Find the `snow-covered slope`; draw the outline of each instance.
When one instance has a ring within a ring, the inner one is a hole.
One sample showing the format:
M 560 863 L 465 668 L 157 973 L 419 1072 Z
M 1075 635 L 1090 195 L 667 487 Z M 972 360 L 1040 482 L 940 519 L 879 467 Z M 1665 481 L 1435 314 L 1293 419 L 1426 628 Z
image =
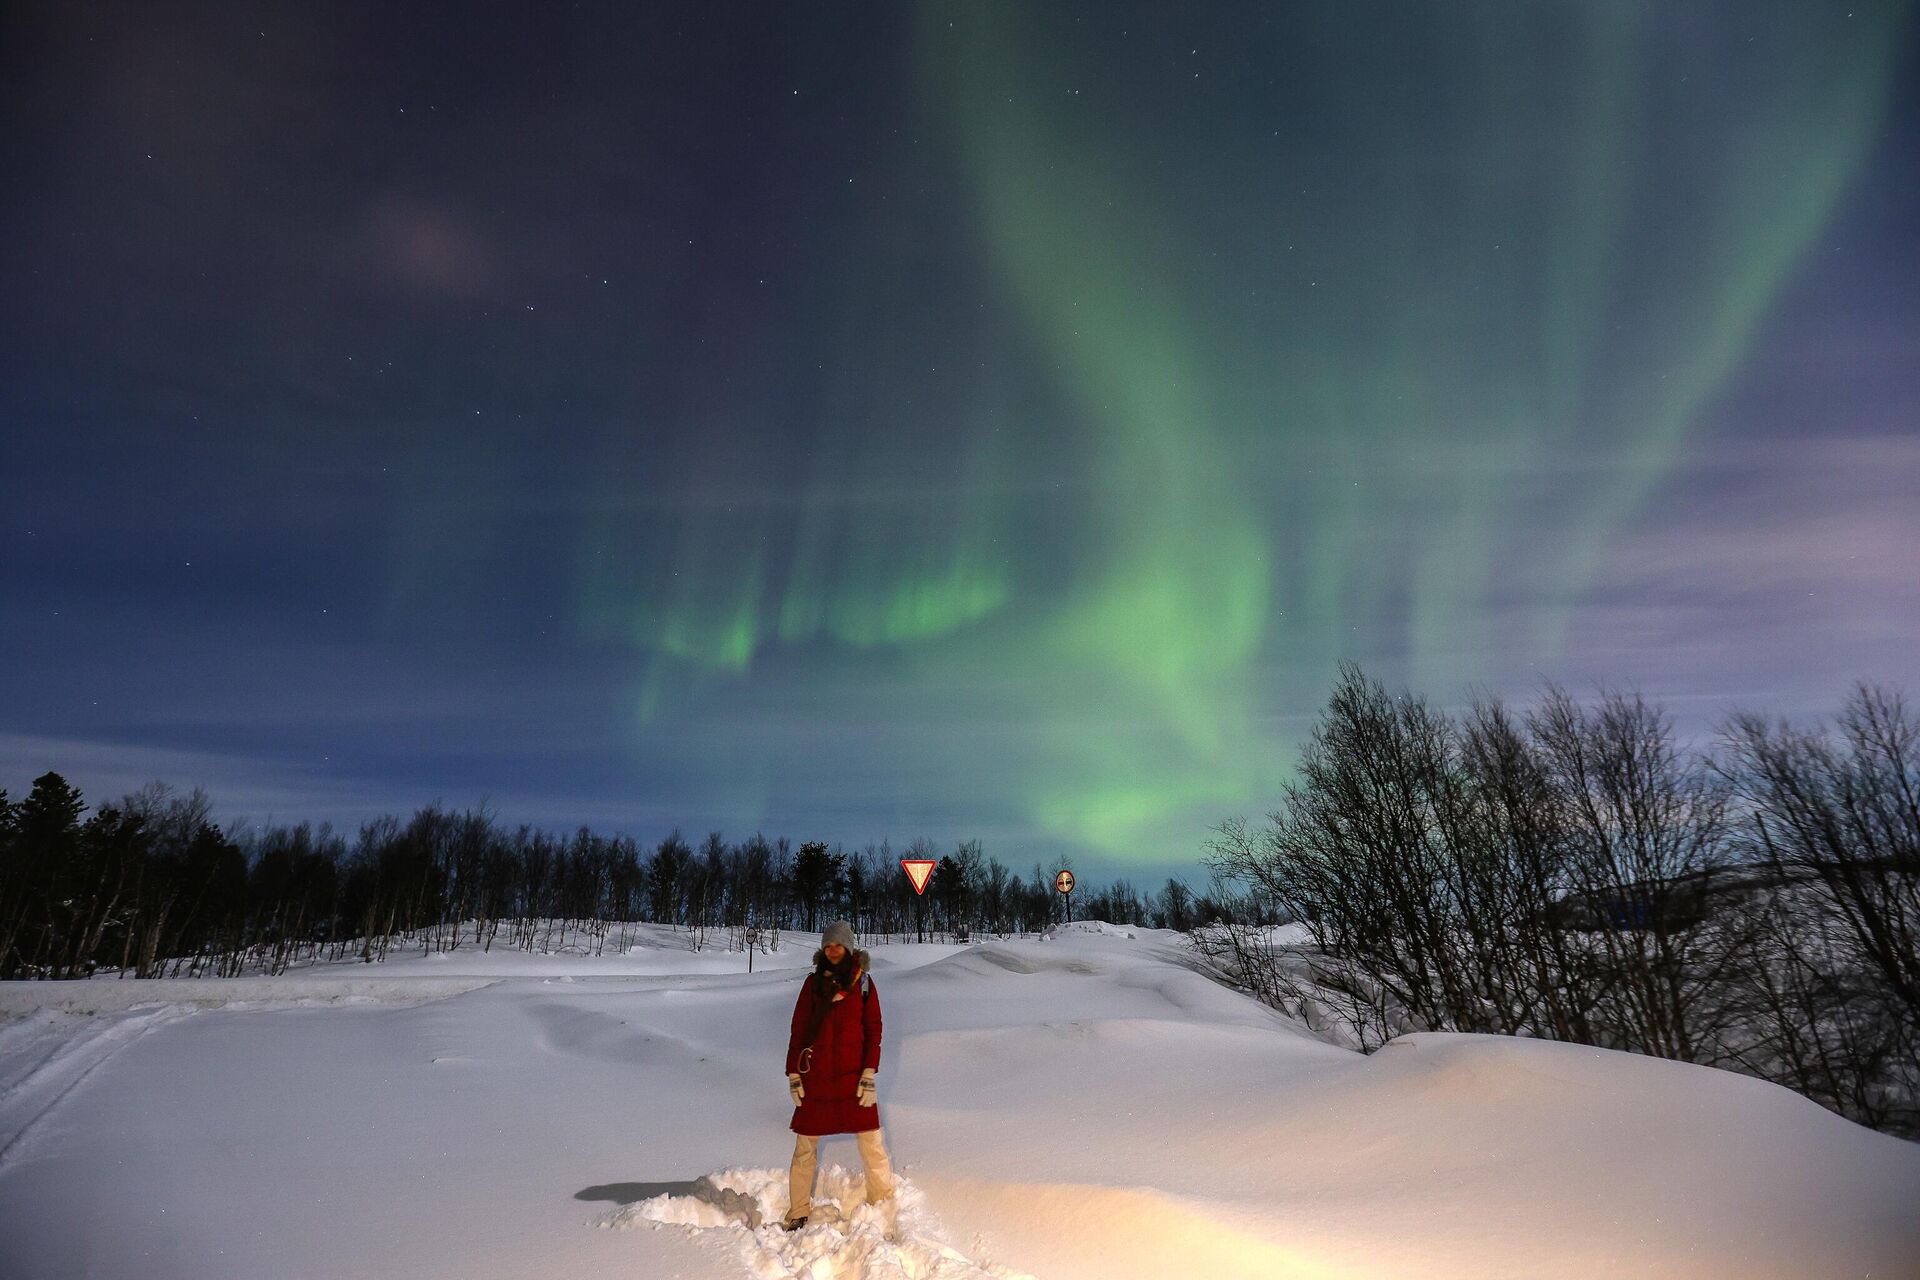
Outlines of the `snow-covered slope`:
M 1858 1128 L 1777 1087 L 1721 1072 L 1571 1046 L 1464 1036 L 1414 1035 L 1368 1058 L 1332 1047 L 1193 970 L 1177 936 L 1094 926 L 1045 940 L 873 948 L 888 1030 L 880 1098 L 904 1192 L 889 1215 L 858 1205 L 852 1140 L 828 1140 L 816 1226 L 793 1237 L 779 1231 L 790 1110 L 781 1071 L 785 1029 L 811 940 L 794 939 L 746 975 L 743 956 L 679 951 L 666 930 L 626 955 L 416 957 L 221 984 L 0 984 L 0 1129 L 0 1274 L 12 1278 L 531 1277 L 584 1268 L 645 1277 L 873 1277 L 1382 1276 L 1920 1276 L 1920 1148 Z M 242 1004 L 207 1007 L 224 990 Z

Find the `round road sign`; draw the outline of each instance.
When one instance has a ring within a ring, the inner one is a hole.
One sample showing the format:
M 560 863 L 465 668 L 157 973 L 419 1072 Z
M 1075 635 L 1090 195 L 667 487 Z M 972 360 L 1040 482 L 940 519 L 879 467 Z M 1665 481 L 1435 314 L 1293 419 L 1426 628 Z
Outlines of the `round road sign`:
M 1057 873 L 1054 881 L 1054 885 L 1057 891 L 1063 894 L 1072 894 L 1075 884 L 1075 878 L 1073 872 L 1069 870 L 1062 870 Z

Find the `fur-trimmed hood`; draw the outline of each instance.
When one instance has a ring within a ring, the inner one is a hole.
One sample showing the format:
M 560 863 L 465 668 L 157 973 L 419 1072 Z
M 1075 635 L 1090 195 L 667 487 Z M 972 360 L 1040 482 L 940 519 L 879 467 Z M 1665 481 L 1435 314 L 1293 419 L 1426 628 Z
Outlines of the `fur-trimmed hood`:
M 868 951 L 856 949 L 849 952 L 852 962 L 853 982 L 857 982 L 860 977 L 871 974 L 871 959 Z M 831 966 L 827 963 L 823 948 L 816 948 L 812 958 L 812 969 L 815 974 L 831 971 Z

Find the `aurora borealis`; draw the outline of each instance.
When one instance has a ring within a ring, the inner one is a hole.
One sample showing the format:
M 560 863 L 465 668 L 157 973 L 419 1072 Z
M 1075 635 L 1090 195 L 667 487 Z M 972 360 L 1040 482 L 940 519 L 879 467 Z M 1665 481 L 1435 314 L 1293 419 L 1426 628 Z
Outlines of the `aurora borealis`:
M 1 751 L 10 788 L 50 766 L 107 791 L 158 776 L 285 815 L 335 818 L 439 798 L 531 822 L 768 831 L 844 842 L 979 839 L 1011 865 L 1067 853 L 1097 871 L 1190 865 L 1212 821 L 1269 805 L 1298 736 L 1343 658 L 1447 700 L 1554 679 L 1636 686 L 1708 718 L 1729 704 L 1824 708 L 1857 677 L 1916 684 L 1920 351 L 1920 108 L 1911 5 L 1384 4 L 700 6 L 332 6 L 238 19 L 220 5 L 13 6 L 5 17 L 7 317 Z

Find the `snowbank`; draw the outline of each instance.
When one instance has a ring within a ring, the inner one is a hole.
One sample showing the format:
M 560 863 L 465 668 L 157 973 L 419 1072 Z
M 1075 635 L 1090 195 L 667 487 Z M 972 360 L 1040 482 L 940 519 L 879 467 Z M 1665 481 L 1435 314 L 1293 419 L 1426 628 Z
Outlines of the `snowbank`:
M 790 1110 L 780 1061 L 806 944 L 747 974 L 744 955 L 646 947 L 643 955 L 542 957 L 503 952 L 492 973 L 462 955 L 228 983 L 152 983 L 0 984 L 0 1134 L 0 1272 L 11 1279 L 528 1276 L 578 1268 L 689 1279 L 1032 1276 L 1056 1280 L 1164 1276 L 1791 1277 L 1920 1275 L 1920 1148 L 1857 1127 L 1776 1086 L 1717 1071 L 1573 1046 L 1469 1036 L 1412 1035 L 1368 1058 L 1325 1044 L 1289 1020 L 1209 980 L 1178 937 L 1087 923 L 1038 940 L 873 948 L 888 1030 L 879 1097 L 903 1191 L 892 1222 L 854 1202 L 852 1140 L 828 1139 L 820 1197 L 841 1207 L 795 1237 L 779 1232 Z M 124 989 L 165 1001 L 116 1007 L 97 993 Z

